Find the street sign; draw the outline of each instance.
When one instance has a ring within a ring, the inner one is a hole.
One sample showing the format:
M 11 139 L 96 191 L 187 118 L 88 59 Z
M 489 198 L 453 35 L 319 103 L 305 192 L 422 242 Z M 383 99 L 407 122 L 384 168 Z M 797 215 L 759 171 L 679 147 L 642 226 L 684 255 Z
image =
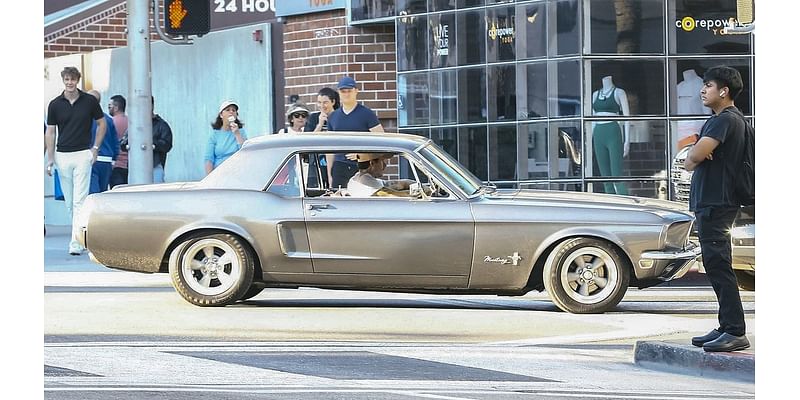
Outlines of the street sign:
M 166 32 L 171 35 L 197 35 L 201 36 L 207 34 L 210 30 L 210 2 L 207 0 L 165 0 L 164 4 L 165 12 L 165 19 L 164 24 Z

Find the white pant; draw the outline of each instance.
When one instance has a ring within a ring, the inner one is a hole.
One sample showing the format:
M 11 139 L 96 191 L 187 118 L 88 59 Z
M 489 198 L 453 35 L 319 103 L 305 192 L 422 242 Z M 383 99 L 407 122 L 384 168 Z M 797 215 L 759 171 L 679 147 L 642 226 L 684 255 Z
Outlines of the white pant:
M 59 172 L 59 176 L 66 206 L 68 214 L 72 222 L 72 237 L 69 246 L 70 251 L 80 251 L 82 248 L 76 239 L 80 232 L 75 220 L 85 199 L 88 196 L 91 178 L 92 152 L 88 150 L 73 152 L 55 152 L 55 165 Z

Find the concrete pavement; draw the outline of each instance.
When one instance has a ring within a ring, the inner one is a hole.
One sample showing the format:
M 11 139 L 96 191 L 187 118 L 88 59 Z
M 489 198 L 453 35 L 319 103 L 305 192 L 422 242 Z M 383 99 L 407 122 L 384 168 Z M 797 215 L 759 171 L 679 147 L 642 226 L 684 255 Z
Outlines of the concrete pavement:
M 707 333 L 703 331 L 674 333 L 665 337 L 657 336 L 653 337 L 642 331 L 644 340 L 637 341 L 633 351 L 633 362 L 645 368 L 688 374 L 753 382 L 755 378 L 755 337 L 752 326 L 749 326 L 748 337 L 751 343 L 751 348 L 744 351 L 732 353 L 708 353 L 690 344 L 691 336 Z M 145 274 L 113 270 L 93 263 L 85 252 L 79 256 L 70 256 L 67 251 L 70 229 L 66 226 L 47 226 L 47 234 L 44 241 L 45 263 L 45 287 L 113 287 L 117 286 L 156 287 L 167 288 L 172 286 L 167 274 Z M 708 326 L 709 331 L 714 326 Z

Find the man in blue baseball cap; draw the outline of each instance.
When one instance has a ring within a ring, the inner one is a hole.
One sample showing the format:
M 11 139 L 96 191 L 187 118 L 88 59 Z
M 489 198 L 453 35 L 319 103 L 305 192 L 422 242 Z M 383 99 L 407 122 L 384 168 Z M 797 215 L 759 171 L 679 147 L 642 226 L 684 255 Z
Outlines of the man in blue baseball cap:
M 341 107 L 328 116 L 328 131 L 376 132 L 383 132 L 384 130 L 375 112 L 368 107 L 357 102 L 358 89 L 356 80 L 349 76 L 342 77 L 337 86 L 340 99 Z M 356 162 L 346 159 L 343 154 L 327 155 L 328 165 L 332 179 L 331 188 L 346 187 L 350 178 L 359 170 Z

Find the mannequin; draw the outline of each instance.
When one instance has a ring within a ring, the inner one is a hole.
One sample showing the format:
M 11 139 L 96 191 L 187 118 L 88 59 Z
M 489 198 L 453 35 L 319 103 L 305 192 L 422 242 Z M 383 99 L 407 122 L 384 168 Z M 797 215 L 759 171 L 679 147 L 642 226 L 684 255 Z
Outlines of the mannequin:
M 683 80 L 677 84 L 676 90 L 677 96 L 677 115 L 707 115 L 711 114 L 711 109 L 704 106 L 699 94 L 703 87 L 703 81 L 694 69 L 688 69 L 682 72 Z M 695 142 L 700 131 L 706 119 L 694 121 L 678 121 L 676 136 L 677 149 L 680 149 Z
M 617 177 L 622 176 L 622 166 L 623 158 L 627 156 L 629 151 L 629 143 L 630 121 L 625 121 L 622 127 L 618 121 L 602 121 L 593 123 L 592 134 L 592 143 L 594 152 L 600 171 L 600 176 L 612 176 Z M 592 110 L 594 116 L 617 116 L 622 115 L 629 116 L 630 112 L 626 93 L 623 89 L 616 87 L 611 76 L 604 76 L 602 80 L 602 88 L 592 93 Z M 604 183 L 604 193 L 627 195 L 628 191 L 624 183 Z

